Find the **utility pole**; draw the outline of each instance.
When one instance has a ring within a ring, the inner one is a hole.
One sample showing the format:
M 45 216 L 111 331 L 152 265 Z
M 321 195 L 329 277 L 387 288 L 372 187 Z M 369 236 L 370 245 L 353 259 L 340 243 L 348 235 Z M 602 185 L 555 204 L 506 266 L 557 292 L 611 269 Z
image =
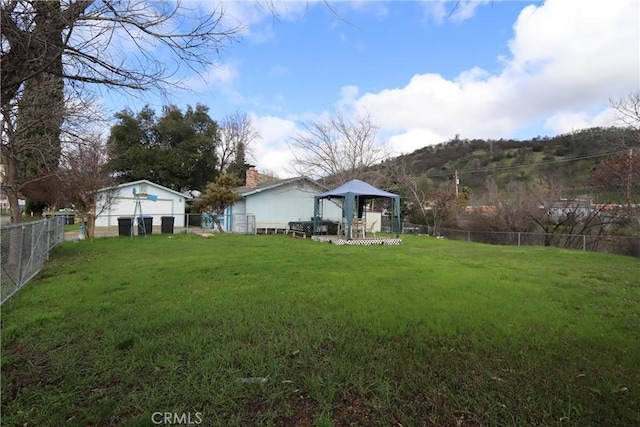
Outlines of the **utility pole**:
M 627 206 L 629 212 L 631 212 L 631 193 L 632 181 L 633 149 L 631 148 L 629 149 L 628 164 L 627 186 L 626 190 Z
M 459 193 L 459 188 L 458 190 L 459 182 L 458 173 L 456 169 L 454 177 L 455 181 L 455 198 L 458 199 Z

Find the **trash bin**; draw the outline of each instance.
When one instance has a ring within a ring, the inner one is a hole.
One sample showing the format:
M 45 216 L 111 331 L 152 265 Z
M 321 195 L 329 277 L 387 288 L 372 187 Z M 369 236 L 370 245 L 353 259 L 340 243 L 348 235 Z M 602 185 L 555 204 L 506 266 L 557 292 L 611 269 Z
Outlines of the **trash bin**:
M 165 216 L 161 217 L 161 233 L 166 234 L 173 234 L 174 230 L 174 217 L 172 216 Z
M 75 222 L 75 215 L 73 214 L 67 214 L 66 217 L 66 224 L 69 225 L 73 225 Z
M 141 218 L 141 221 L 138 222 L 138 235 L 142 235 L 146 234 L 147 235 L 152 234 L 152 223 L 153 217 L 151 216 L 146 216 Z
M 118 220 L 118 235 L 121 236 L 130 236 L 131 232 L 132 220 L 132 218 L 128 217 L 119 217 Z

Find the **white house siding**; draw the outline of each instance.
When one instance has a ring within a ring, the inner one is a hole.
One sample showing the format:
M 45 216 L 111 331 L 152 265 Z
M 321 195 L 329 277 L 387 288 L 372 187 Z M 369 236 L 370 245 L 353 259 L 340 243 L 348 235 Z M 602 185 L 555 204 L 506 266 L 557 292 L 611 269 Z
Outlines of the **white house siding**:
M 164 187 L 145 180 L 124 184 L 118 186 L 118 191 L 112 203 L 108 208 L 101 212 L 101 207 L 97 207 L 100 214 L 96 219 L 96 227 L 117 226 L 119 217 L 133 217 L 136 204 L 136 199 L 133 194 L 134 187 L 137 193 L 145 193 L 157 196 L 157 201 L 148 200 L 145 196 L 140 198 L 140 204 L 142 216 L 153 216 L 153 226 L 161 226 L 162 216 L 174 216 L 174 227 L 182 227 L 184 224 L 185 202 L 185 196 L 179 193 Z M 137 217 L 141 212 L 135 212 Z
M 286 229 L 290 221 L 310 221 L 314 213 L 314 196 L 320 193 L 321 189 L 311 185 L 307 181 L 300 180 L 254 192 L 249 192 L 237 203 L 231 208 L 234 215 L 241 213 L 255 215 L 256 229 Z M 323 214 L 324 218 L 339 220 L 341 216 L 341 208 L 332 202 L 325 201 Z M 242 232 L 234 228 L 234 232 Z
M 341 199 L 332 200 L 326 199 L 321 199 L 320 202 L 321 215 L 324 220 L 337 221 L 341 221 L 342 217 L 342 203 L 343 203 Z
M 246 202 L 244 199 L 240 199 L 235 203 L 231 209 L 227 209 L 225 217 L 225 227 L 226 231 L 240 233 L 247 233 L 248 231 L 246 204 Z

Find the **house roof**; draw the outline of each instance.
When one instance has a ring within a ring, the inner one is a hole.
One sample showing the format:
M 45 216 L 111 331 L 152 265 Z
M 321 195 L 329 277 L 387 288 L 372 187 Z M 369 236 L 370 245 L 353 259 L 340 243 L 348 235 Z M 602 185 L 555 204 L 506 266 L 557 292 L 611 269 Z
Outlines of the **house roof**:
M 320 190 L 326 190 L 326 187 L 311 179 L 307 177 L 301 176 L 302 177 L 297 177 L 273 181 L 269 182 L 261 183 L 256 186 L 251 188 L 247 188 L 246 186 L 237 187 L 234 191 L 238 193 L 240 197 L 246 197 L 251 195 L 257 193 L 270 190 L 285 185 L 297 182 L 306 182 L 316 187 Z
M 145 179 L 139 180 L 121 184 L 113 187 L 106 187 L 97 191 L 100 192 L 110 190 L 115 188 L 116 189 L 124 188 L 128 187 L 142 184 L 146 184 L 153 187 L 158 188 L 171 193 L 177 196 L 184 197 L 185 199 L 189 199 L 189 196 L 187 195 L 163 186 Z

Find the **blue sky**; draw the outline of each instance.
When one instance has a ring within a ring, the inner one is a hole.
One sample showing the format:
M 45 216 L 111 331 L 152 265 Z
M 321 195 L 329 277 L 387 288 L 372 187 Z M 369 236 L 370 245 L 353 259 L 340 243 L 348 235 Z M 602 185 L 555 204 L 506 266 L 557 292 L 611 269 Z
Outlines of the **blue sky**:
M 259 169 L 285 177 L 291 175 L 289 139 L 303 121 L 309 121 L 331 111 L 368 111 L 379 127 L 379 142 L 388 144 L 396 154 L 407 153 L 424 146 L 446 141 L 458 134 L 462 138 L 527 138 L 539 135 L 554 135 L 592 126 L 608 126 L 616 123 L 616 116 L 608 107 L 608 102 L 640 90 L 640 2 L 629 0 L 463 1 L 459 3 L 435 1 L 331 1 L 331 10 L 324 2 L 308 1 L 273 2 L 276 17 L 262 4 L 250 1 L 223 1 L 226 15 L 247 26 L 240 40 L 224 49 L 216 62 L 198 75 L 186 75 L 191 92 L 173 92 L 168 101 L 182 107 L 201 103 L 209 106 L 211 116 L 218 120 L 236 111 L 248 113 L 262 138 L 254 142 L 254 161 Z M 107 102 L 109 113 L 128 107 L 136 111 L 146 102 L 158 110 L 167 100 L 150 97 L 140 101 L 111 96 Z M 211 1 L 187 2 L 202 8 L 211 7 Z

